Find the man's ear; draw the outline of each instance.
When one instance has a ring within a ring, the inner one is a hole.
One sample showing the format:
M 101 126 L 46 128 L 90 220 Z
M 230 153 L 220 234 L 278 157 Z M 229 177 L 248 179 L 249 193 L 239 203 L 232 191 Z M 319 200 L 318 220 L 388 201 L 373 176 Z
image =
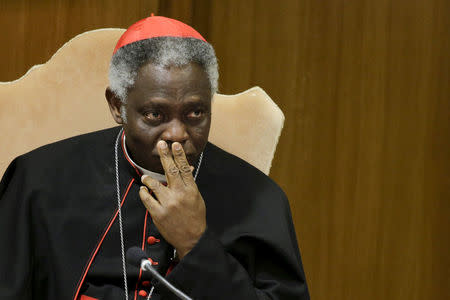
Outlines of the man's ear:
M 123 104 L 121 100 L 111 91 L 110 87 L 107 87 L 105 92 L 105 96 L 107 101 L 113 118 L 118 124 L 122 124 L 124 123 L 121 115 L 121 107 Z

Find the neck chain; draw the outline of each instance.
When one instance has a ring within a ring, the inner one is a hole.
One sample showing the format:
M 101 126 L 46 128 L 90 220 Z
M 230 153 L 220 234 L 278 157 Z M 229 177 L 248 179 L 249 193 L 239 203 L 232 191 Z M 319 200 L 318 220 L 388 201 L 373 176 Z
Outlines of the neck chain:
M 123 229 L 123 225 L 121 207 L 120 192 L 119 175 L 118 149 L 119 141 L 123 131 L 123 127 L 118 134 L 116 138 L 115 145 L 115 166 L 116 188 L 116 193 L 118 209 L 119 228 L 120 236 L 121 250 L 124 285 L 125 299 L 128 300 L 128 294 L 127 277 L 125 255 L 124 238 Z M 203 156 L 203 151 L 200 155 L 195 172 L 194 177 L 195 181 L 199 172 L 199 171 Z M 148 295 L 147 299 L 149 299 L 153 293 L 154 287 L 152 287 Z M 174 249 L 173 259 L 176 255 L 176 250 Z

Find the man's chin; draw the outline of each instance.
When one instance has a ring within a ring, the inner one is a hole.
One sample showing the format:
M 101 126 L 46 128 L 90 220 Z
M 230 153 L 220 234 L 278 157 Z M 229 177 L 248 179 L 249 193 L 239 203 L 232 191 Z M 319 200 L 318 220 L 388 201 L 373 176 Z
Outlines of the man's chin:
M 152 155 L 152 160 L 150 161 L 145 162 L 141 165 L 140 166 L 145 169 L 149 171 L 157 173 L 164 174 L 164 170 L 162 165 L 160 161 L 160 159 L 158 155 Z

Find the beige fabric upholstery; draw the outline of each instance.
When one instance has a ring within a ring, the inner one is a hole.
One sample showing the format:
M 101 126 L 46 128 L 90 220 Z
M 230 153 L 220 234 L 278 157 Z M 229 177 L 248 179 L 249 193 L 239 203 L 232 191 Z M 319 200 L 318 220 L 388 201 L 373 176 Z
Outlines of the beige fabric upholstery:
M 98 29 L 80 34 L 61 47 L 47 63 L 33 67 L 23 76 L 14 82 L 0 82 L 0 127 L 1 133 L 0 160 L 0 173 L 2 174 L 13 158 L 42 145 L 76 135 L 114 126 L 116 125 L 111 117 L 104 94 L 108 81 L 107 77 L 109 62 L 115 44 L 124 29 Z M 284 120 L 284 114 L 261 88 L 255 87 L 236 95 L 214 95 L 212 125 L 209 141 L 242 158 L 268 174 Z

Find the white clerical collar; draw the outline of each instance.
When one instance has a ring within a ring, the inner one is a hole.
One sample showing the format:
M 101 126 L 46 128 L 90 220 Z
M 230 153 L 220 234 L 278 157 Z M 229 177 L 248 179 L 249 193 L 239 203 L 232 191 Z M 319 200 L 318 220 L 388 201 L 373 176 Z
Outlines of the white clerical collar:
M 123 147 L 125 154 L 128 159 L 133 165 L 139 169 L 143 175 L 148 175 L 157 180 L 164 183 L 167 182 L 166 179 L 165 175 L 159 173 L 153 172 L 142 167 L 135 163 L 131 158 L 127 151 L 126 142 L 125 144 L 126 137 L 124 133 L 123 140 Z

